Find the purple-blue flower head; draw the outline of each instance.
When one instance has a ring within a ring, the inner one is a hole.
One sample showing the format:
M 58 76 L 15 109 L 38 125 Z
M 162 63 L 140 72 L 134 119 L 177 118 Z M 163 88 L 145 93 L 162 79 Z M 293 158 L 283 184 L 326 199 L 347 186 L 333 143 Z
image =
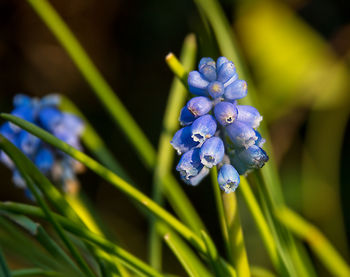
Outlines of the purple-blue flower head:
M 181 125 L 186 126 L 178 131 L 174 136 L 171 144 L 182 156 L 176 169 L 180 172 L 181 177 L 184 182 L 191 185 L 197 185 L 208 173 L 211 168 L 217 165 L 220 169 L 218 176 L 218 182 L 221 189 L 227 193 L 235 191 L 240 181 L 239 174 L 244 174 L 253 169 L 262 167 L 268 159 L 265 151 L 261 148 L 265 141 L 257 130 L 262 119 L 258 110 L 250 106 L 238 105 L 237 101 L 247 95 L 247 83 L 239 78 L 234 64 L 225 57 L 219 57 L 216 62 L 211 58 L 205 57 L 200 60 L 198 70 L 190 72 L 188 76 L 188 85 L 190 92 L 198 96 L 191 99 L 182 110 L 179 118 Z
M 41 99 L 36 98 L 32 98 L 26 95 L 20 94 L 14 97 L 13 103 L 15 108 L 11 113 L 16 116 L 28 121 L 42 128 L 76 148 L 81 149 L 80 141 L 80 137 L 84 128 L 84 124 L 82 120 L 76 116 L 59 110 L 58 106 L 60 102 L 60 95 L 48 95 Z M 0 133 L 8 139 L 24 153 L 28 158 L 32 160 L 42 173 L 64 186 L 69 182 L 76 179 L 75 175 L 78 171 L 75 165 L 77 162 L 67 155 L 62 152 L 52 148 L 33 135 L 26 131 L 11 123 L 5 122 L 0 128 Z M 25 182 L 9 157 L 2 151 L 0 151 L 0 161 L 13 171 L 13 182 L 19 187 L 25 188 Z

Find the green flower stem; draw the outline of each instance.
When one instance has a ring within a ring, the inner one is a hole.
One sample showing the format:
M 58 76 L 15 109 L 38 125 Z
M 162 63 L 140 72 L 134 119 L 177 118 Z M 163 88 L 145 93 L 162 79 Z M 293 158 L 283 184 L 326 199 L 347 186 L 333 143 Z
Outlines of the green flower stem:
M 21 175 L 25 180 L 28 187 L 43 211 L 46 218 L 50 221 L 57 233 L 71 253 L 85 274 L 92 277 L 96 275 L 91 271 L 91 270 L 76 248 L 70 240 L 63 230 L 61 226 L 55 219 L 52 215 L 49 208 L 45 202 L 45 200 L 40 196 L 39 192 L 30 176 L 26 174 L 25 166 L 24 162 L 30 162 L 28 158 L 24 154 L 18 155 L 20 151 L 4 137 L 0 134 L 0 148 L 13 160 L 21 174 Z
M 124 107 L 119 99 L 112 89 L 104 79 L 83 48 L 65 23 L 47 0 L 27 0 L 28 2 L 45 23 L 65 49 L 79 70 L 107 110 L 134 147 L 148 169 L 153 170 L 156 164 L 156 151 L 125 107 Z M 171 175 L 166 175 L 162 181 L 165 195 L 176 212 L 183 221 L 194 230 L 200 230 L 202 225 L 199 217 L 188 198 L 184 193 L 180 186 Z
M 152 199 L 157 203 L 161 205 L 163 201 L 162 196 L 162 181 L 166 175 L 170 174 L 172 169 L 174 157 L 174 151 L 170 144 L 173 135 L 178 127 L 179 127 L 178 118 L 180 111 L 186 100 L 187 92 L 185 88 L 177 78 L 175 78 L 172 83 L 165 111 L 163 123 L 163 129 L 160 136 L 158 150 L 157 160 L 154 172 Z M 162 261 L 162 250 L 161 252 L 162 241 L 157 232 L 157 221 L 154 217 L 150 217 L 149 244 L 149 250 L 150 264 L 155 268 L 160 269 Z M 181 55 L 181 60 L 185 67 L 184 74 L 193 67 L 196 54 L 196 45 L 195 36 L 192 34 L 185 38 Z M 166 59 L 167 61 L 171 54 L 169 54 Z M 200 227 L 201 223 L 198 224 Z M 180 66 L 182 68 L 181 63 Z
M 35 125 L 28 122 L 22 119 L 9 114 L 1 114 L 0 117 L 17 125 L 50 144 L 71 156 L 82 163 L 87 167 L 120 190 L 132 199 L 136 201 L 142 206 L 148 210 L 168 224 L 190 242 L 199 250 L 204 253 L 206 253 L 206 249 L 202 240 L 191 230 L 172 215 L 138 190 L 111 171 L 100 164 L 85 154 L 77 150 L 66 143 L 57 139 L 57 138 Z
M 172 71 L 179 79 L 182 83 L 185 88 L 189 87 L 188 86 L 187 81 L 188 74 L 188 70 L 192 68 L 187 68 L 187 71 L 185 68 L 182 64 L 173 53 L 169 53 L 166 57 L 166 59 L 165 60 L 168 66 Z
M 159 273 L 155 270 L 140 260 L 117 245 L 114 244 L 104 238 L 73 222 L 57 214 L 52 213 L 53 218 L 66 230 L 71 233 L 87 241 L 97 245 L 101 247 L 105 251 L 118 257 L 123 264 L 132 270 L 143 274 L 147 276 L 154 276 L 159 277 L 164 275 Z M 17 203 L 9 202 L 4 203 L 0 201 L 0 210 L 3 210 L 15 213 L 22 214 L 35 217 L 42 219 L 46 219 L 46 216 L 41 209 L 35 206 Z
M 246 203 L 248 208 L 252 215 L 263 241 L 268 252 L 271 260 L 274 266 L 278 269 L 280 268 L 280 263 L 275 243 L 273 236 L 258 203 L 245 177 L 241 176 L 240 179 L 239 192 L 241 192 Z
M 337 276 L 350 276 L 350 267 L 343 259 L 337 251 L 322 233 L 314 226 L 306 221 L 301 217 L 291 210 L 286 207 L 281 208 L 275 211 L 277 218 L 288 228 L 297 235 L 306 241 L 314 252 L 328 269 L 332 275 Z
M 250 272 L 248 260 L 246 251 L 244 243 L 243 234 L 241 226 L 240 221 L 238 210 L 237 201 L 235 193 L 228 193 L 220 192 L 219 185 L 217 182 L 217 172 L 216 168 L 213 168 L 211 173 L 213 186 L 214 186 L 214 192 L 220 220 L 221 227 L 225 229 L 222 230 L 224 237 L 225 241 L 225 245 L 228 252 L 228 256 L 229 260 L 235 268 L 238 276 L 242 277 L 246 276 L 250 276 Z

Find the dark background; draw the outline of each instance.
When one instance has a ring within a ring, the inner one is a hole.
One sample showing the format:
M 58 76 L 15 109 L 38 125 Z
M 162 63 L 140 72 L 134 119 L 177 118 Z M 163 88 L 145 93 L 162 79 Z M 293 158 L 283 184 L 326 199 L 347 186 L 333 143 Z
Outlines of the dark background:
M 147 1 L 124 0 L 116 1 L 75 0 L 77 1 L 50 1 L 70 27 L 104 76 L 153 144 L 157 145 L 166 101 L 173 76 L 163 60 L 170 51 L 179 54 L 184 37 L 192 31 L 199 37 L 199 56 L 217 55 L 217 46 L 204 34 L 202 21 L 193 2 L 184 0 L 170 1 L 155 0 Z M 10 112 L 12 108 L 12 99 L 15 94 L 22 93 L 40 97 L 49 93 L 58 92 L 67 96 L 81 109 L 134 180 L 146 193 L 150 193 L 152 176 L 143 166 L 132 148 L 105 111 L 68 56 L 43 23 L 25 1 L 0 0 L 0 112 Z M 118 235 L 130 251 L 140 257 L 146 259 L 147 222 L 137 211 L 127 198 L 91 172 L 86 172 L 79 177 L 85 191 L 97 208 L 100 215 Z M 345 58 L 350 48 L 350 13 L 345 1 L 319 0 L 321 1 L 287 1 L 288 6 L 294 11 L 323 37 L 339 58 Z M 199 188 L 184 187 L 214 237 L 219 237 L 220 233 L 209 183 L 207 179 Z M 274 149 L 282 169 L 286 163 L 292 161 L 297 163 L 301 156 L 299 144 L 303 138 L 307 112 L 304 108 L 301 118 L 293 128 L 290 144 L 282 151 Z M 349 174 L 350 134 L 349 124 L 345 135 L 342 159 L 341 192 L 348 230 L 350 229 L 350 219 L 348 199 L 349 193 Z M 4 166 L 0 166 L 1 185 L 0 192 L 0 200 L 26 201 L 21 190 L 14 187 L 11 182 L 11 174 Z M 221 1 L 229 20 L 235 22 L 236 1 Z M 282 131 L 285 123 L 283 118 L 271 127 L 273 138 L 280 137 L 273 135 Z M 165 259 L 166 267 L 174 271 L 182 272 L 179 265 L 172 262 L 176 259 Z M 261 244 L 254 236 L 251 242 L 247 242 L 252 249 Z M 265 257 L 249 257 L 259 263 L 267 261 Z M 247 220 L 246 225 L 254 229 L 251 222 Z M 242 211 L 243 217 L 246 211 L 243 205 Z M 220 239 L 215 242 L 221 247 Z M 170 257 L 170 252 L 166 249 L 166 254 Z M 12 265 L 17 266 L 15 260 Z

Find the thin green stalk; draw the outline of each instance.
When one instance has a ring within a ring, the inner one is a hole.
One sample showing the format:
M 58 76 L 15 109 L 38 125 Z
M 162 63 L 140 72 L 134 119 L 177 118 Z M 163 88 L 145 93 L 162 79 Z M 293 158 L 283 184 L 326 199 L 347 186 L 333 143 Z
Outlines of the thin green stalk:
M 174 151 L 170 144 L 173 135 L 179 126 L 178 119 L 181 109 L 185 102 L 187 93 L 186 89 L 176 77 L 172 83 L 165 111 L 163 123 L 163 129 L 160 136 L 158 150 L 157 160 L 154 172 L 152 198 L 155 202 L 161 205 L 163 201 L 162 196 L 162 181 L 166 175 L 171 173 L 174 157 Z M 162 255 L 162 240 L 157 234 L 157 221 L 154 217 L 150 217 L 149 244 L 149 250 L 150 264 L 157 269 L 161 269 Z M 186 73 L 193 67 L 196 54 L 196 43 L 195 36 L 192 34 L 185 38 L 181 55 L 181 61 L 186 69 L 184 72 L 185 78 L 188 78 Z M 168 58 L 170 54 L 166 57 Z
M 129 268 L 134 271 L 140 272 L 148 276 L 163 276 L 145 263 L 140 260 L 117 245 L 94 233 L 85 228 L 80 225 L 69 220 L 62 216 L 52 212 L 52 215 L 59 224 L 61 224 L 64 229 L 78 237 L 92 243 L 97 245 L 107 252 L 114 255 L 119 258 L 122 263 Z M 35 206 L 17 203 L 9 202 L 4 203 L 0 201 L 0 210 L 3 210 L 19 214 L 36 217 L 42 219 L 46 219 L 46 216 L 41 209 Z
M 247 254 L 244 243 L 243 234 L 241 226 L 240 221 L 238 210 L 237 201 L 235 193 L 229 193 L 229 194 L 222 192 L 220 196 L 218 195 L 220 192 L 215 192 L 219 215 L 221 221 L 225 222 L 220 224 L 227 230 L 223 231 L 226 247 L 228 254 L 229 260 L 235 268 L 238 276 L 242 277 L 246 276 L 250 276 L 250 272 Z M 217 182 L 217 171 L 215 167 L 212 171 L 212 180 L 215 191 L 219 190 L 219 185 Z M 223 209 L 219 207 L 221 205 Z
M 269 254 L 271 260 L 274 266 L 278 269 L 280 268 L 280 261 L 278 256 L 276 247 L 274 239 L 272 234 L 258 203 L 245 177 L 241 176 L 240 181 L 239 192 L 241 192 L 249 210 L 251 213 L 267 250 Z
M 119 99 L 112 89 L 104 79 L 83 48 L 65 23 L 47 0 L 27 0 L 28 2 L 45 23 L 65 49 L 79 70 L 117 124 L 134 147 L 148 169 L 153 170 L 156 164 L 156 151 L 125 107 L 124 107 Z M 170 175 L 166 175 L 162 181 L 164 186 L 164 193 L 172 206 L 181 219 L 194 230 L 200 231 L 203 225 L 200 218 L 187 197 L 176 180 Z
M 328 240 L 316 227 L 309 223 L 300 216 L 291 210 L 286 207 L 281 208 L 275 211 L 277 218 L 289 229 L 308 243 L 313 251 L 319 258 L 328 269 L 332 275 L 337 276 L 350 276 L 350 267 Z
M 28 277 L 47 276 L 52 276 L 56 277 L 60 276 L 62 277 L 65 275 L 54 271 L 45 270 L 40 268 L 29 268 L 27 269 L 22 269 L 14 270 L 11 272 L 11 276 L 14 277 Z
M 25 168 L 23 168 L 23 164 L 18 160 L 30 160 L 23 154 L 18 154 L 21 152 L 16 147 L 0 134 L 0 147 L 12 160 L 16 165 L 22 176 L 25 180 L 28 187 L 35 198 L 37 202 L 41 207 L 46 217 L 51 223 L 59 236 L 71 253 L 81 268 L 87 275 L 92 277 L 95 276 L 87 264 L 73 244 L 63 230 L 60 225 L 53 217 L 48 206 L 45 201 L 40 195 L 31 177 L 26 174 Z
M 8 120 L 24 129 L 48 143 L 59 149 L 79 161 L 98 175 L 109 182 L 120 190 L 134 200 L 168 224 L 173 228 L 202 252 L 205 253 L 205 247 L 202 240 L 191 230 L 163 208 L 158 205 L 152 200 L 141 192 L 125 181 L 113 172 L 103 166 L 85 154 L 79 151 L 40 128 L 39 127 L 24 120 L 9 114 L 1 114 L 0 117 L 6 120 Z

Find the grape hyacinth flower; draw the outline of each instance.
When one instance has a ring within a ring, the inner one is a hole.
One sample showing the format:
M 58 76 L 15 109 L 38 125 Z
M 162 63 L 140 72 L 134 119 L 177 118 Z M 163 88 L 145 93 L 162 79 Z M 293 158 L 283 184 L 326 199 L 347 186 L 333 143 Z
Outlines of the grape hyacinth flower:
M 175 133 L 171 143 L 181 157 L 176 169 L 185 183 L 195 186 L 207 175 L 213 166 L 219 166 L 218 183 L 221 189 L 227 193 L 235 191 L 240 181 L 239 175 L 244 175 L 253 170 L 262 167 L 269 159 L 262 147 L 265 141 L 257 130 L 263 118 L 255 107 L 244 105 L 238 105 L 237 101 L 247 95 L 247 82 L 239 79 L 234 63 L 223 57 L 219 57 L 216 62 L 212 58 L 205 57 L 200 60 L 197 71 L 190 72 L 188 76 L 188 85 L 190 92 L 196 95 L 182 108 L 179 119 L 180 123 L 184 127 Z
M 63 152 L 53 148 L 28 132 L 11 123 L 7 122 L 0 126 L 0 133 L 9 140 L 23 152 L 38 168 L 43 174 L 50 178 L 55 182 L 63 186 L 63 190 L 69 193 L 75 193 L 79 186 L 75 175 L 83 170 L 83 166 L 78 162 Z M 81 149 L 80 138 L 84 128 L 83 121 L 75 115 L 60 111 L 58 107 L 60 101 L 60 97 L 54 94 L 45 96 L 40 100 L 36 98 L 32 98 L 26 95 L 19 94 L 15 96 L 13 101 L 14 109 L 11 114 L 28 121 L 44 129 L 65 142 L 78 149 Z M 9 157 L 2 151 L 0 151 L 0 161 L 13 171 L 13 175 L 12 179 L 15 185 L 26 190 L 26 195 L 31 196 L 27 189 L 24 180 Z

